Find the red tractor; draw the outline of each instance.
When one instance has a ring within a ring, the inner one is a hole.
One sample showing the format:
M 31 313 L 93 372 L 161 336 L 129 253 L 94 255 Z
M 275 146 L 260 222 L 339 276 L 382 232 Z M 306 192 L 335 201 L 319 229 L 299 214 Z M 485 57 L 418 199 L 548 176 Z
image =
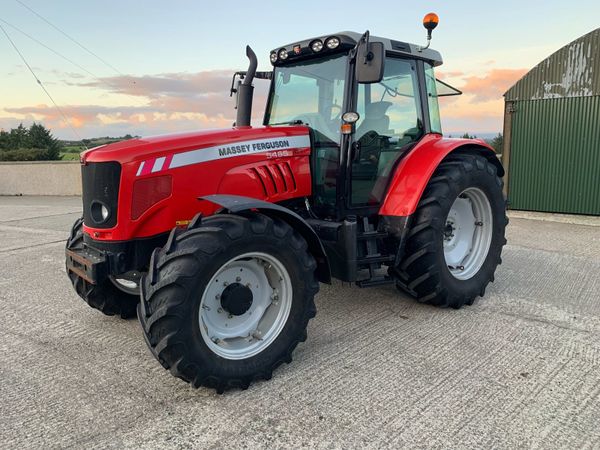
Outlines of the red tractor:
M 139 139 L 98 147 L 82 153 L 83 217 L 74 224 L 66 249 L 66 270 L 78 295 L 101 312 L 126 318 L 137 314 L 152 355 L 172 374 L 196 386 L 245 389 L 254 379 L 268 379 L 279 365 L 290 360 L 296 346 L 307 338 L 307 323 L 316 313 L 314 298 L 320 283 L 330 283 L 332 277 L 366 287 L 392 283 L 421 302 L 437 306 L 458 308 L 483 295 L 500 261 L 507 222 L 502 187 L 503 169 L 491 148 L 481 140 L 449 139 L 442 137 L 437 98 L 441 84 L 434 78 L 434 68 L 442 63 L 439 53 L 426 47 L 352 32 L 342 32 L 281 46 L 270 53 L 273 72 L 256 72 L 257 58 L 248 46 L 249 70 L 237 73 L 237 120 L 232 128 Z M 263 127 L 250 127 L 254 77 L 271 80 Z M 438 17 L 430 14 L 424 23 L 430 36 Z

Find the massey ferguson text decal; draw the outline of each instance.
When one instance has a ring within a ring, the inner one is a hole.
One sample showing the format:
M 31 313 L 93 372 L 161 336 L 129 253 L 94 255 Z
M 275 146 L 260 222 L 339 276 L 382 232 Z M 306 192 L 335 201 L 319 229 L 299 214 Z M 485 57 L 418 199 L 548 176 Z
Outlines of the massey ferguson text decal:
M 235 145 L 219 148 L 219 156 L 227 156 L 234 155 L 242 153 L 259 152 L 269 150 L 284 148 L 290 148 L 289 140 L 275 140 L 277 141 L 263 142 L 259 142 L 251 144 L 252 145 L 247 144 Z
M 271 156 L 273 154 L 284 156 L 289 156 L 292 152 L 285 151 L 297 148 L 305 148 L 310 146 L 310 140 L 308 135 L 297 136 L 274 138 L 237 142 L 230 144 L 219 146 L 209 147 L 193 150 L 152 159 L 141 162 L 137 172 L 137 176 L 158 172 L 169 169 L 216 160 L 259 153 L 267 153 Z

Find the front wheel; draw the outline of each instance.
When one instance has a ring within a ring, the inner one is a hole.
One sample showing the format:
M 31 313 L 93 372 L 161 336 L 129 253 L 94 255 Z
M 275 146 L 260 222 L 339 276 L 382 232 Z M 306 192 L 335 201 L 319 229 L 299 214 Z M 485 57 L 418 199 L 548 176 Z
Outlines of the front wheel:
M 166 246 L 153 254 L 150 271 L 142 282 L 142 299 L 138 312 L 146 341 L 152 353 L 171 373 L 196 387 L 207 386 L 222 392 L 229 387 L 247 388 L 252 380 L 270 378 L 274 369 L 284 362 L 290 362 L 292 352 L 298 343 L 305 340 L 308 321 L 316 314 L 314 298 L 319 286 L 315 274 L 316 262 L 308 251 L 306 241 L 284 221 L 256 213 L 244 216 L 223 214 L 204 219 L 184 231 L 173 230 Z
M 505 228 L 508 221 L 505 212 L 505 202 L 502 191 L 502 182 L 494 166 L 482 156 L 461 154 L 452 156 L 440 164 L 425 190 L 413 218 L 413 222 L 407 238 L 403 260 L 393 271 L 397 277 L 397 286 L 416 297 L 419 301 L 437 306 L 459 308 L 465 304 L 472 304 L 476 296 L 483 296 L 488 283 L 494 280 L 494 273 L 501 260 L 502 247 L 506 243 Z
M 105 279 L 97 284 L 91 284 L 72 271 L 69 271 L 67 266 L 66 271 L 71 282 L 77 294 L 91 307 L 100 311 L 106 315 L 112 316 L 115 315 L 125 319 L 133 318 L 136 314 L 136 310 L 139 299 L 139 291 L 133 289 L 126 291 L 116 283 L 121 282 L 111 277 Z M 73 250 L 79 250 L 83 248 L 83 220 L 81 217 L 73 224 L 69 238 L 66 243 L 66 249 Z

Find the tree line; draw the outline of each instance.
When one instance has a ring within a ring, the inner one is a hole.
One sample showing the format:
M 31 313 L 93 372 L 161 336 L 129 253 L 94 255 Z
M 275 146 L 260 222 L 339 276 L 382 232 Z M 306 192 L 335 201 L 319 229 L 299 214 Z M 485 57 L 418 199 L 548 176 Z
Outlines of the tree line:
M 0 130 L 0 161 L 26 161 L 49 160 L 59 160 L 62 146 L 59 140 L 53 137 L 52 133 L 42 125 L 35 122 L 28 128 L 21 124 L 16 128 L 14 128 L 9 131 Z
M 503 136 L 500 132 L 495 137 L 486 141 L 495 151 L 496 154 L 501 155 L 503 148 Z M 459 137 L 466 139 L 475 139 L 478 137 L 475 135 L 470 135 L 468 132 Z M 449 137 L 452 138 L 451 134 Z

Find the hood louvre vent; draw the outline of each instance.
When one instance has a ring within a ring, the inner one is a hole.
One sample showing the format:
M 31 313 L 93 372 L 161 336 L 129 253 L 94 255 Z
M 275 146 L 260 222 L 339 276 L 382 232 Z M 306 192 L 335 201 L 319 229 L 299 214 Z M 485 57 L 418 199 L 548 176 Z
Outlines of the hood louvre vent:
M 289 162 L 279 162 L 260 165 L 250 168 L 249 170 L 259 181 L 266 197 L 272 197 L 296 191 L 297 187 L 295 178 Z

